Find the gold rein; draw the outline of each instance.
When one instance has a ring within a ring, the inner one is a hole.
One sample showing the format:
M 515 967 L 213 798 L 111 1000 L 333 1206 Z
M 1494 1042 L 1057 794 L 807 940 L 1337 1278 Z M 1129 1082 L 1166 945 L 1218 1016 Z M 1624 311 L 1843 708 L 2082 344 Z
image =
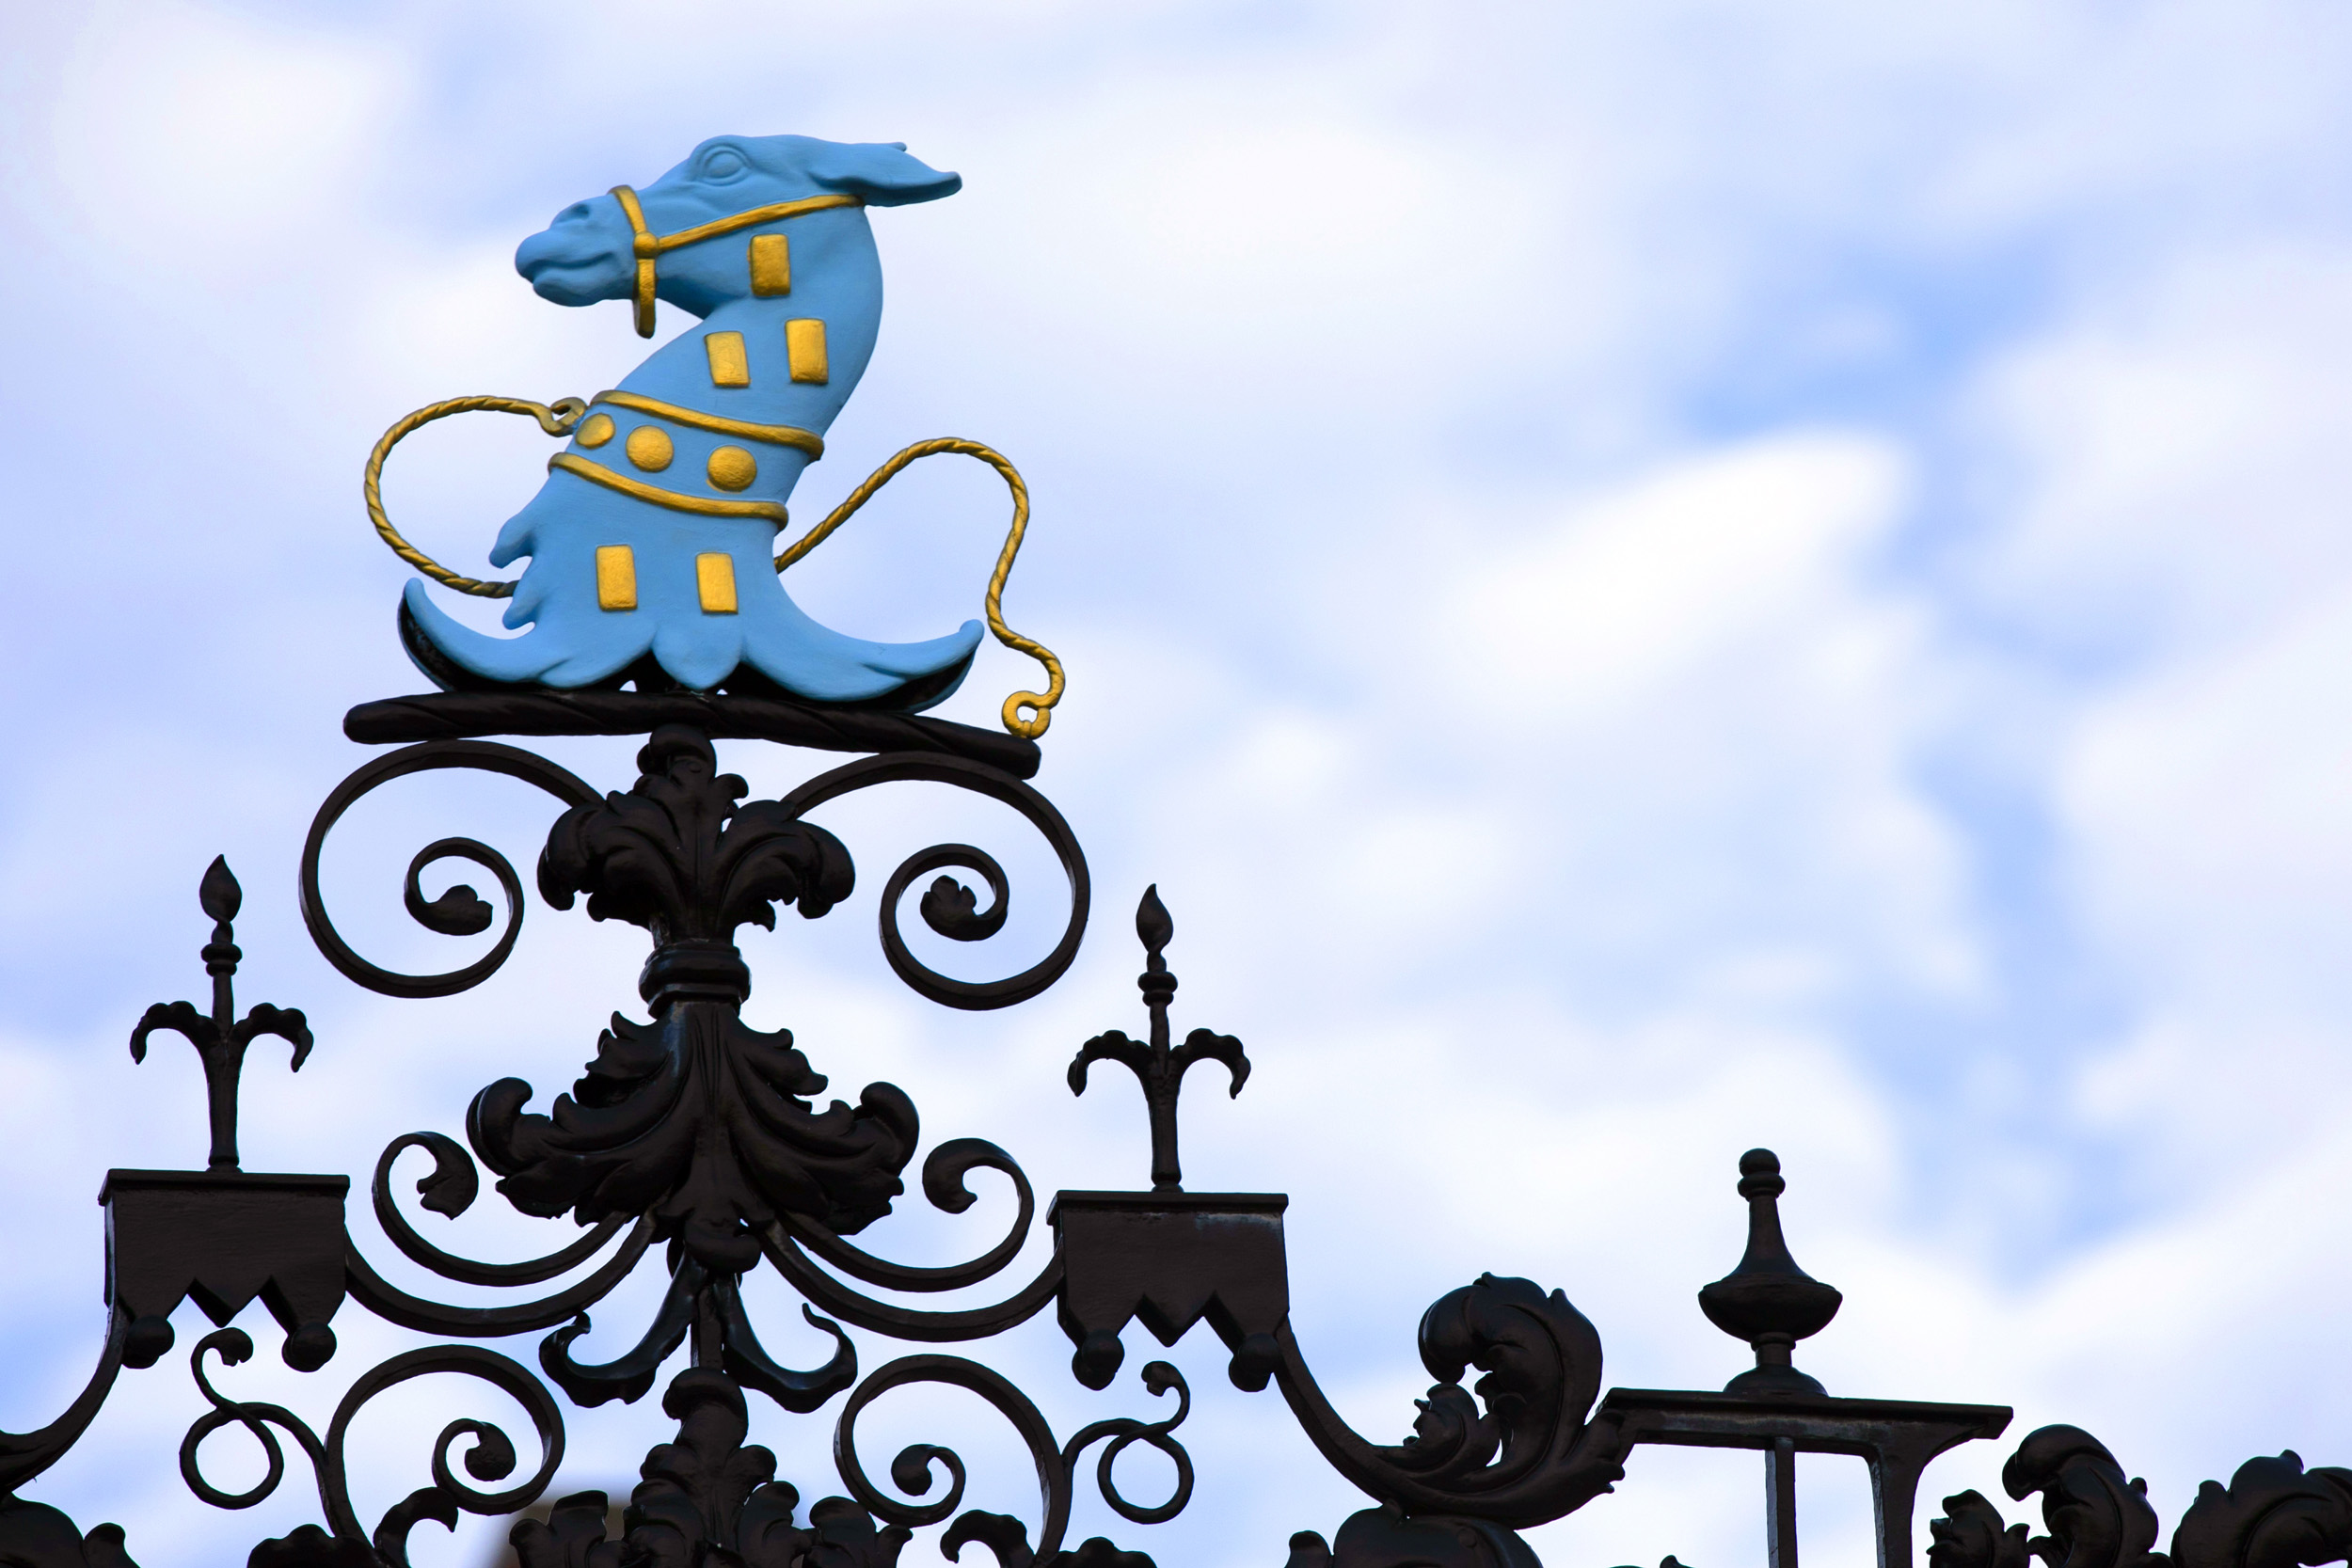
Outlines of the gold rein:
M 371 451 L 365 469 L 363 494 L 368 514 L 377 533 L 396 555 L 441 585 L 465 594 L 489 598 L 512 597 L 516 586 L 514 580 L 485 581 L 466 577 L 447 569 L 411 545 L 390 522 L 381 500 L 380 477 L 384 463 L 396 444 L 426 423 L 455 414 L 482 410 L 531 415 L 549 436 L 568 436 L 589 405 L 582 399 L 562 398 L 549 404 L 500 396 L 474 396 L 447 400 L 410 413 L 389 428 Z
M 807 555 L 854 514 L 898 473 L 923 457 L 946 452 L 972 456 L 993 467 L 1007 483 L 1013 503 L 1012 520 L 984 596 L 987 626 L 1000 642 L 1041 662 L 1048 676 L 1046 692 L 1016 690 L 1003 704 L 999 715 L 1008 732 L 1032 740 L 1042 735 L 1050 722 L 1050 711 L 1061 700 L 1066 685 L 1063 665 L 1044 645 L 1010 630 L 1001 613 L 1002 594 L 1025 535 L 1029 514 L 1029 497 L 1025 482 L 1008 459 L 982 443 L 950 436 L 918 442 L 899 451 L 872 473 L 820 522 L 774 558 L 779 574 Z
M 987 625 L 999 642 L 1041 662 L 1048 675 L 1046 692 L 1017 690 L 1006 698 L 999 714 L 1008 732 L 1033 741 L 1044 733 L 1067 686 L 1062 663 L 1047 647 L 1010 629 L 1001 613 L 1001 597 L 1028 525 L 1029 499 L 1025 483 L 1009 460 L 982 443 L 958 438 L 939 438 L 916 443 L 897 453 L 865 480 L 820 522 L 775 557 L 774 567 L 779 574 L 809 554 L 907 466 L 926 456 L 950 452 L 975 457 L 995 469 L 1010 490 L 1014 512 L 983 600 Z M 397 420 L 373 446 L 365 467 L 363 494 L 368 514 L 378 535 L 398 557 L 432 579 L 456 592 L 487 598 L 508 598 L 516 592 L 516 580 L 485 581 L 451 571 L 411 545 L 390 522 L 381 499 L 381 470 L 394 446 L 424 424 L 463 412 L 494 411 L 531 416 L 548 436 L 569 437 L 591 404 L 569 396 L 547 404 L 500 396 L 470 396 L 432 404 Z

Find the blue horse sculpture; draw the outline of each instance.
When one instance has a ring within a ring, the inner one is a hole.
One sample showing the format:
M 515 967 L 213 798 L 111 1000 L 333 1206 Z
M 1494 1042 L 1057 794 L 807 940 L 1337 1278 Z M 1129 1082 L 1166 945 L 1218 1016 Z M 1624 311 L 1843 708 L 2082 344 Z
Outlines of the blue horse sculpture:
M 421 668 L 440 685 L 577 688 L 648 674 L 647 657 L 676 684 L 705 691 L 752 672 L 802 699 L 915 710 L 944 700 L 964 677 L 983 630 L 978 621 L 930 641 L 885 645 L 821 626 L 786 594 L 771 561 L 789 494 L 866 369 L 876 341 L 883 295 L 878 252 L 864 207 L 930 201 L 958 191 L 960 176 L 932 169 L 895 144 L 844 144 L 779 135 L 713 138 L 642 192 L 626 187 L 573 205 L 519 246 L 515 264 L 541 296 L 566 306 L 631 299 L 639 333 L 651 337 L 657 297 L 703 319 L 585 407 L 469 398 L 420 412 L 387 435 L 370 467 L 369 502 L 380 531 L 406 557 L 468 593 L 513 593 L 503 624 L 532 628 L 511 640 L 474 632 L 437 609 L 420 579 L 405 585 L 404 637 Z M 463 404 L 534 412 L 550 432 L 571 436 L 538 495 L 501 529 L 489 558 L 495 565 L 531 558 L 517 584 L 480 584 L 439 569 L 406 546 L 382 515 L 375 482 L 383 455 L 408 428 Z

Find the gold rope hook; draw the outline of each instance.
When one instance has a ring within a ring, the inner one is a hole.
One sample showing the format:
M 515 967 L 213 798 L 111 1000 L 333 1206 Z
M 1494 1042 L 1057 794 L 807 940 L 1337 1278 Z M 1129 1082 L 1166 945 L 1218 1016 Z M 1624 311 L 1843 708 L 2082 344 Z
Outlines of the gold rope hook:
M 915 460 L 933 454 L 951 453 L 972 456 L 993 467 L 1009 485 L 1014 508 L 1010 525 L 983 599 L 988 626 L 1000 642 L 1040 661 L 1048 676 L 1046 692 L 1017 690 L 1005 699 L 1000 713 L 1008 732 L 1033 741 L 1046 731 L 1051 711 L 1066 691 L 1064 670 L 1057 657 L 1041 644 L 1010 630 L 1001 615 L 1001 597 L 1025 534 L 1029 513 L 1029 498 L 1025 483 L 1009 460 L 982 443 L 951 437 L 921 441 L 901 451 L 878 468 L 820 522 L 774 559 L 779 574 L 805 556 L 865 504 L 883 485 Z
M 550 436 L 568 436 L 588 406 L 583 400 L 567 396 L 547 404 L 520 399 L 485 395 L 458 398 L 434 404 L 402 418 L 380 437 L 367 460 L 363 488 L 367 512 L 378 534 L 398 557 L 447 588 L 477 596 L 498 598 L 513 596 L 516 581 L 483 581 L 450 571 L 410 545 L 390 522 L 381 500 L 380 478 L 383 466 L 392 449 L 409 434 L 427 423 L 457 413 L 485 410 L 531 415 Z

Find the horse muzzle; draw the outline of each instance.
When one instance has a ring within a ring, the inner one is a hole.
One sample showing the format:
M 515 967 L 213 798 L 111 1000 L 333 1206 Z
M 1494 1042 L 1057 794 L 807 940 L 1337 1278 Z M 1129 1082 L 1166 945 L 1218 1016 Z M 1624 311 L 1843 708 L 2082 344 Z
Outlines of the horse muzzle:
M 629 297 L 634 290 L 636 267 L 630 229 L 612 202 L 598 201 L 576 206 L 545 230 L 525 239 L 516 252 L 515 266 L 541 297 L 562 305 L 580 306 Z

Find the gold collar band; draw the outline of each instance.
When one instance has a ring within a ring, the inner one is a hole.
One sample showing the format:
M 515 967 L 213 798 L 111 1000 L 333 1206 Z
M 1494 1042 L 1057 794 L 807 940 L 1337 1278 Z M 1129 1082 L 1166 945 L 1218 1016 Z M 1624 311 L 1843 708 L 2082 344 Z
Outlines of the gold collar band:
M 864 206 L 863 198 L 845 194 L 834 193 L 762 206 L 666 235 L 654 235 L 647 225 L 637 192 L 625 184 L 612 190 L 631 230 L 635 270 L 634 302 L 636 329 L 642 338 L 654 335 L 657 257 L 663 253 L 741 230 L 821 210 Z
M 809 453 L 812 459 L 823 456 L 824 440 L 816 433 L 787 425 L 767 425 L 734 420 L 622 390 L 610 390 L 599 393 L 591 403 L 610 404 L 651 415 L 681 425 L 719 435 L 799 449 Z
M 789 520 L 787 506 L 777 501 L 708 498 L 673 492 L 632 479 L 572 453 L 559 453 L 548 459 L 549 469 L 570 473 L 639 499 L 670 509 L 710 516 L 768 519 L 784 528 Z

